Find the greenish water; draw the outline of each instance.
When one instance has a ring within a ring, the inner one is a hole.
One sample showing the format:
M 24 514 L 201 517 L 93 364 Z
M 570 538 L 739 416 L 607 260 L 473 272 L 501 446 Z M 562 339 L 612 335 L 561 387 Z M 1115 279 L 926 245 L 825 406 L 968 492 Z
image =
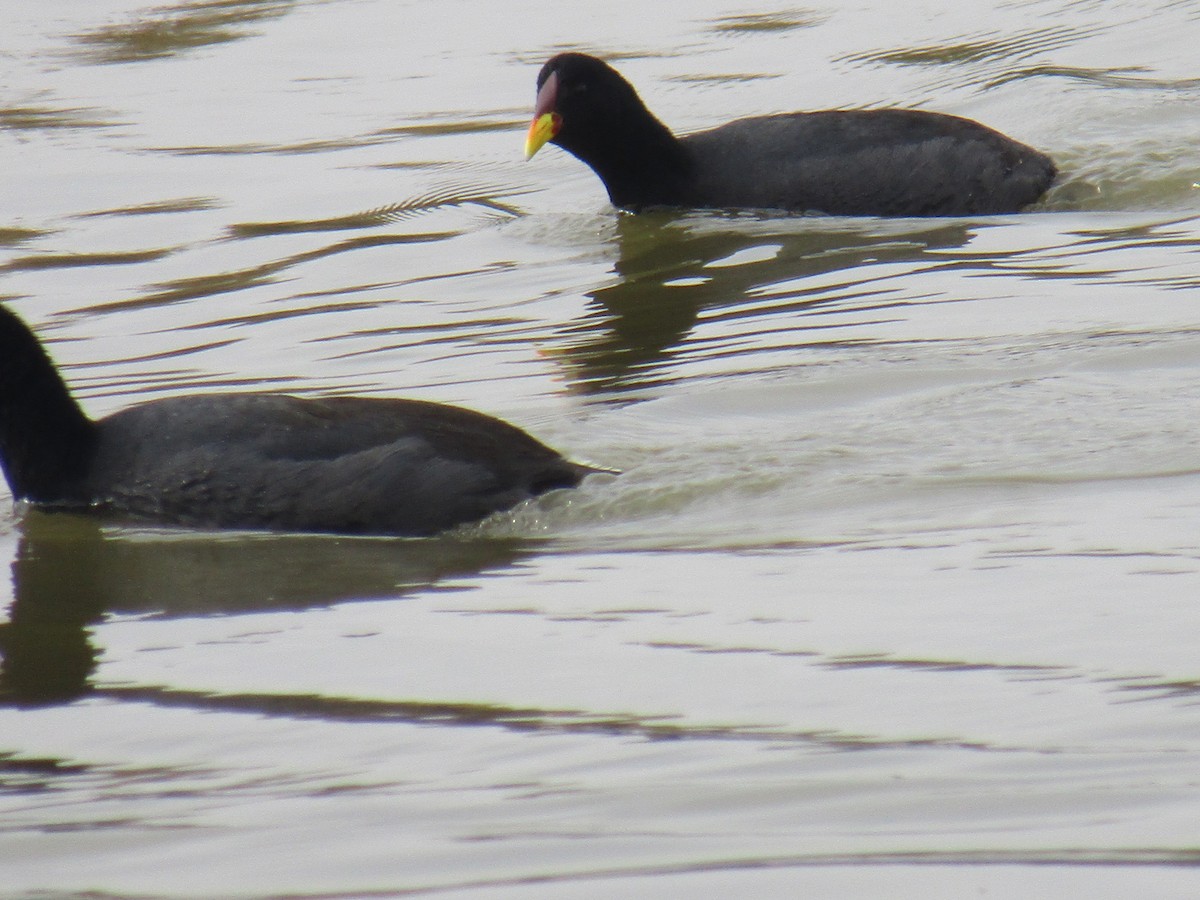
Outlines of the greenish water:
M 12 564 L 0 607 L 0 897 L 461 897 L 763 896 L 878 897 L 1195 897 L 1200 714 L 1194 633 L 1200 623 L 1200 65 L 1200 15 L 1185 3 L 836 4 L 802 7 L 492 4 L 427 5 L 366 0 L 196 3 L 149 7 L 105 3 L 8 5 L 0 78 L 0 297 L 36 327 L 89 411 L 98 416 L 150 397 L 237 388 L 422 397 L 503 415 L 573 456 L 624 471 L 441 539 L 406 541 L 135 529 L 12 511 L 0 498 L 0 557 Z M 613 57 L 662 119 L 683 132 L 746 115 L 810 108 L 898 105 L 970 115 L 1053 154 L 1065 174 L 1044 205 L 1026 214 L 977 220 L 894 221 L 711 214 L 618 216 L 588 169 L 551 147 L 526 164 L 521 151 L 540 62 L 565 47 Z

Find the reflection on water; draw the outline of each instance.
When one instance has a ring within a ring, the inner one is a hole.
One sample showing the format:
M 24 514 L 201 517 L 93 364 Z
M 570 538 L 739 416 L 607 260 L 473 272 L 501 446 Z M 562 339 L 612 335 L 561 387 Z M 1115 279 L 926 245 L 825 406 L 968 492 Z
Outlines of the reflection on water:
M 111 127 L 117 123 L 101 115 L 98 110 L 85 108 L 60 108 L 24 105 L 22 106 L 0 107 L 0 130 L 11 131 L 33 131 L 80 128 L 85 129 Z
M 615 241 L 619 254 L 613 269 L 619 280 L 589 293 L 589 314 L 563 333 L 573 341 L 563 354 L 572 365 L 572 379 L 591 392 L 642 387 L 660 381 L 663 366 L 694 327 L 702 311 L 737 306 L 761 289 L 871 264 L 913 262 L 938 249 L 965 247 L 974 232 L 970 223 L 922 222 L 885 228 L 869 228 L 851 221 L 797 216 L 783 218 L 674 216 L 666 213 L 619 217 Z M 831 296 L 827 284 L 820 284 L 807 296 L 788 304 L 786 311 L 795 312 L 846 299 Z M 785 311 L 776 304 L 758 313 Z
M 275 235 L 370 228 L 403 221 L 434 210 L 463 206 L 478 206 L 510 218 L 519 215 L 514 208 L 501 202 L 499 198 L 514 193 L 501 188 L 455 186 L 432 191 L 425 194 L 370 210 L 326 219 L 232 224 L 228 230 L 232 238 L 249 238 Z
M 16 227 L 5 227 L 0 229 L 0 246 L 7 247 L 13 247 L 46 235 L 45 231 L 36 229 Z
M 267 261 L 246 269 L 178 279 L 150 286 L 145 294 L 135 300 L 111 304 L 107 308 L 112 309 L 157 306 L 230 292 L 245 291 L 251 288 L 276 283 L 290 268 L 334 255 L 370 248 L 437 241 L 453 237 L 452 233 L 437 232 L 401 235 L 374 235 L 350 238 L 313 250 Z
M 909 46 L 850 54 L 844 58 L 853 63 L 936 67 L 952 74 L 971 70 L 963 65 L 989 61 L 1020 61 L 1070 45 L 1101 30 L 1097 28 L 1084 29 L 1056 25 L 1017 32 L 965 35 L 958 39 L 950 39 L 926 46 Z
M 252 35 L 249 24 L 284 15 L 295 6 L 295 0 L 211 0 L 150 8 L 140 17 L 130 22 L 106 26 L 79 34 L 75 38 L 81 46 L 79 55 L 85 61 L 97 63 L 123 63 L 153 60 L 177 55 L 188 50 L 237 40 Z
M 0 625 L 0 702 L 31 704 L 69 701 L 85 693 L 99 652 L 91 643 L 88 628 L 110 612 L 173 616 L 227 614 L 267 609 L 298 610 L 345 600 L 400 596 L 448 578 L 508 567 L 530 550 L 527 544 L 515 539 L 468 540 L 451 537 L 417 540 L 262 534 L 214 534 L 172 530 L 124 531 L 85 517 L 29 512 L 12 570 L 14 597 L 7 624 Z
M 34 270 L 58 268 L 88 268 L 113 265 L 125 265 L 159 260 L 171 254 L 172 249 L 157 249 L 110 253 L 82 253 L 50 254 L 44 253 L 14 258 L 3 267 L 9 270 Z
M 713 20 L 709 26 L 715 32 L 735 35 L 744 33 L 752 35 L 761 32 L 782 32 L 805 27 L 810 27 L 823 20 L 825 16 L 813 10 L 794 9 L 781 12 L 768 12 L 722 16 Z
M 88 410 L 101 415 L 151 394 L 280 387 L 303 393 L 411 393 L 499 413 L 580 457 L 621 466 L 627 474 L 463 535 L 418 541 L 131 530 L 68 517 L 0 514 L 0 564 L 13 566 L 0 614 L 0 891 L 22 896 L 392 896 L 449 890 L 455 896 L 795 895 L 799 877 L 817 897 L 899 896 L 918 898 L 996 893 L 1000 877 L 1026 878 L 1005 896 L 1117 898 L 1194 878 L 1200 715 L 1194 635 L 1200 591 L 1197 278 L 1200 221 L 1196 5 L 1170 0 L 943 4 L 929 16 L 897 3 L 741 7 L 719 0 L 678 9 L 641 3 L 425 6 L 381 1 L 107 0 L 102 3 L 8 4 L 0 129 L 8 169 L 0 233 L 0 288 L 39 328 Z M 629 60 L 635 82 L 666 120 L 693 131 L 747 115 L 808 108 L 915 107 L 972 116 L 1052 153 L 1065 176 L 1038 212 L 992 220 L 892 221 L 800 217 L 615 214 L 587 168 L 556 151 L 531 168 L 519 154 L 537 66 L 565 47 Z

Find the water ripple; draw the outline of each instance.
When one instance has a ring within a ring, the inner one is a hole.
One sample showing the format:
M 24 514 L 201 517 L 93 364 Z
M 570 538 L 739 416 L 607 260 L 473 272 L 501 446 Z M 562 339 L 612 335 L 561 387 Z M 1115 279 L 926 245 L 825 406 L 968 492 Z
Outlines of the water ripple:
M 800 744 L 833 751 L 887 750 L 941 747 L 981 751 L 1013 753 L 1026 750 L 937 738 L 891 739 L 817 731 L 792 731 L 763 726 L 682 724 L 654 717 L 587 712 L 580 710 L 554 710 L 509 707 L 472 703 L 372 700 L 311 695 L 214 693 L 152 686 L 112 686 L 97 687 L 91 696 L 122 702 L 145 703 L 161 707 L 180 707 L 211 712 L 245 713 L 292 719 L 317 719 L 330 722 L 362 722 L 469 727 L 496 727 L 511 731 L 553 734 L 589 734 L 616 737 L 634 737 L 654 741 L 747 741 L 771 744 Z
M 432 189 L 427 193 L 366 211 L 322 219 L 253 223 L 235 223 L 226 227 L 232 238 L 251 238 L 259 236 L 370 228 L 406 220 L 434 210 L 467 206 L 474 206 L 515 218 L 520 214 L 514 207 L 500 201 L 498 197 L 518 195 L 524 191 L 481 186 L 474 189 L 460 185 Z
M 235 41 L 252 35 L 251 24 L 285 15 L 296 6 L 295 0 L 208 0 L 198 3 L 152 8 L 132 21 L 100 27 L 73 35 L 78 47 L 76 54 L 81 61 L 99 64 L 143 62 L 171 57 L 203 47 Z
M 780 12 L 753 13 L 725 16 L 712 20 L 709 26 L 710 30 L 721 34 L 744 35 L 753 35 L 765 32 L 783 32 L 816 26 L 826 19 L 828 15 L 809 10 L 794 9 Z
M 961 35 L 935 44 L 876 50 L 845 55 L 836 59 L 854 64 L 913 66 L 942 66 L 998 60 L 1019 60 L 1065 47 L 1102 32 L 1103 28 L 1086 28 L 1055 26 L 1030 29 L 1011 33 L 989 33 Z
M 63 129 L 77 129 L 110 128 L 122 123 L 102 114 L 100 110 L 86 107 L 54 107 L 38 105 L 0 107 L 0 130 L 15 131 L 39 131 Z
M 1131 68 L 1107 68 L 1101 69 L 1052 65 L 1039 65 L 1009 71 L 986 83 L 986 87 L 997 87 L 1012 81 L 1041 76 L 1066 79 L 1107 88 L 1191 93 L 1200 90 L 1200 78 L 1186 78 L 1176 79 L 1158 78 L 1136 73 L 1145 72 L 1145 69 Z

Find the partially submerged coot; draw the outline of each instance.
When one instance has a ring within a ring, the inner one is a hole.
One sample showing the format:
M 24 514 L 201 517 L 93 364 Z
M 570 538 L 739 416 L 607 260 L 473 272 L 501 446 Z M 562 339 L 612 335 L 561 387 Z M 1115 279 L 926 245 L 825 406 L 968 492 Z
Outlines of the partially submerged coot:
M 484 517 L 552 489 L 573 487 L 595 469 L 571 462 L 516 427 L 472 410 L 416 400 L 345 397 L 312 400 L 267 393 L 193 395 L 147 402 L 94 422 L 83 413 L 36 336 L 14 313 L 0 305 L 0 466 L 15 498 L 44 508 L 107 513 L 137 520 L 202 527 L 423 536 Z
M 589 165 L 602 180 L 614 205 L 634 212 L 653 207 L 772 209 L 845 215 L 940 216 L 1012 213 L 1038 200 L 1052 183 L 1057 171 L 1049 156 L 969 119 L 937 113 L 894 109 L 803 112 L 741 119 L 714 129 L 678 138 L 649 111 L 631 85 L 607 63 L 586 54 L 566 53 L 551 58 L 538 74 L 535 112 L 526 143 L 527 158 L 551 141 Z

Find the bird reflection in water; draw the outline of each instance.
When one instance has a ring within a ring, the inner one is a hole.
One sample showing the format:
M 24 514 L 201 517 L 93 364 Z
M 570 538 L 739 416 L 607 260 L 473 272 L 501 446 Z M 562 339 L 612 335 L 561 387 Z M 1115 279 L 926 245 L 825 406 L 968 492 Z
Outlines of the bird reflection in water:
M 964 247 L 975 233 L 971 223 L 962 221 L 858 221 L 802 216 L 683 214 L 658 212 L 619 218 L 614 237 L 619 254 L 614 266 L 615 282 L 589 293 L 589 313 L 562 333 L 568 342 L 561 354 L 577 387 L 588 392 L 629 391 L 671 381 L 671 362 L 691 334 L 702 312 L 728 308 L 725 319 L 790 313 L 808 315 L 831 306 L 873 296 L 873 280 L 866 266 L 883 264 L 946 265 L 947 259 L 933 255 L 934 251 Z M 831 285 L 826 276 L 845 269 L 845 282 Z M 887 301 L 876 297 L 869 301 L 872 310 Z M 810 326 L 797 319 L 797 334 Z M 774 289 L 786 281 L 789 287 L 777 293 Z M 758 293 L 769 294 L 769 300 L 755 299 Z M 810 287 L 797 280 L 814 278 Z
M 94 643 L 91 629 L 111 612 L 176 617 L 315 608 L 343 601 L 398 597 L 450 578 L 507 568 L 533 549 L 534 541 L 465 535 L 423 539 L 370 538 L 125 529 L 85 517 L 29 511 L 22 523 L 22 534 L 12 567 L 14 595 L 7 622 L 0 625 L 0 705 L 35 706 L 70 702 L 94 692 L 93 678 L 101 651 Z

